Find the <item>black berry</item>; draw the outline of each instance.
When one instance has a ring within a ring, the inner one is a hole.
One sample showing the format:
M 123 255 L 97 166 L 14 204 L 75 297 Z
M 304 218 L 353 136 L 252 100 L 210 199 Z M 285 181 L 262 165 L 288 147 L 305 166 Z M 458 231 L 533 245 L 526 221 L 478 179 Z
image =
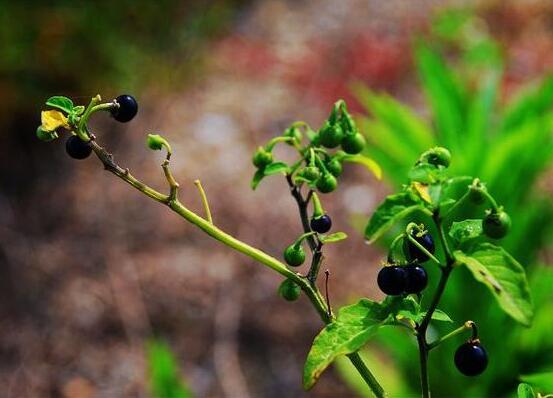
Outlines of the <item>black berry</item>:
M 312 230 L 318 233 L 324 233 L 328 232 L 331 228 L 332 224 L 331 218 L 327 215 L 325 214 L 319 217 L 313 218 L 312 217 L 310 224 Z
M 406 287 L 407 281 L 407 274 L 404 267 L 394 266 L 386 266 L 380 270 L 377 278 L 377 282 L 379 287 L 385 294 L 390 295 L 399 295 L 404 293 Z
M 66 151 L 69 156 L 75 159 L 79 159 L 79 160 L 87 158 L 91 154 L 92 150 L 92 146 L 91 146 L 90 142 L 86 142 L 82 140 L 76 135 L 71 135 L 66 142 Z
M 454 361 L 457 368 L 461 373 L 467 376 L 475 376 L 481 374 L 486 369 L 488 362 L 487 354 L 485 350 L 478 341 L 469 341 L 460 346 L 455 353 Z
M 421 266 L 414 264 L 405 267 L 406 275 L 406 282 L 405 293 L 414 294 L 420 293 L 427 286 L 428 280 L 428 276 L 426 270 Z
M 428 260 L 429 258 L 423 251 L 407 238 L 405 238 L 404 243 L 404 249 L 406 257 L 410 261 L 417 261 L 422 263 Z M 415 240 L 430 253 L 434 255 L 435 249 L 435 245 L 432 236 L 428 233 L 422 235 L 416 234 L 412 235 Z
M 119 106 L 111 109 L 111 114 L 117 121 L 122 122 L 127 122 L 131 120 L 136 116 L 138 109 L 138 105 L 136 100 L 134 97 L 124 94 L 126 95 L 121 95 L 116 98 L 115 101 Z

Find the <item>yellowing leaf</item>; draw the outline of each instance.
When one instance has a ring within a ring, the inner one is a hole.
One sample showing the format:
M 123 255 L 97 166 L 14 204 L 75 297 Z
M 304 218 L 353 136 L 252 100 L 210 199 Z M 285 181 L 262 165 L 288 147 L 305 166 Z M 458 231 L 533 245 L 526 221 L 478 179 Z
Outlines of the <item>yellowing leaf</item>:
M 69 128 L 68 121 L 64 114 L 56 110 L 50 110 L 46 111 L 41 111 L 41 120 L 42 124 L 41 129 L 47 132 L 51 132 L 61 127 Z
M 413 182 L 413 184 L 412 184 L 414 188 L 418 193 L 422 199 L 429 203 L 433 202 L 432 201 L 430 196 L 428 192 L 428 185 L 419 183 L 420 182 Z

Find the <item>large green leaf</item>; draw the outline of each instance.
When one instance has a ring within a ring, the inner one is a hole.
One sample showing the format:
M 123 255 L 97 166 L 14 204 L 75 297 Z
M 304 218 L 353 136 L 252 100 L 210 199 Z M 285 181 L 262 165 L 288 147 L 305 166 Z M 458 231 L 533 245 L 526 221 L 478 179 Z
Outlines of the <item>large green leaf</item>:
M 521 380 L 532 385 L 540 392 L 548 394 L 553 393 L 553 371 L 548 371 L 550 372 L 545 372 L 526 375 L 521 376 Z
M 502 248 L 489 243 L 483 243 L 476 246 L 467 253 L 459 250 L 454 252 L 455 259 L 460 263 L 466 266 L 471 272 L 476 280 L 487 286 L 494 296 L 502 309 L 513 318 L 528 327 L 531 323 L 533 315 L 533 309 L 527 280 L 525 272 L 522 266 Z
M 379 327 L 396 322 L 395 315 L 403 310 L 412 308 L 413 304 L 410 300 L 399 297 L 388 297 L 381 303 L 362 298 L 358 303 L 341 308 L 335 321 L 326 326 L 318 335 L 314 341 L 305 363 L 303 382 L 305 389 L 310 389 L 316 382 L 322 373 L 337 357 L 358 351 L 373 335 Z
M 409 192 L 404 192 L 392 195 L 389 195 L 373 214 L 365 230 L 365 238 L 371 243 L 377 239 L 396 223 L 410 214 L 418 210 L 423 210 L 425 209 L 420 198 Z

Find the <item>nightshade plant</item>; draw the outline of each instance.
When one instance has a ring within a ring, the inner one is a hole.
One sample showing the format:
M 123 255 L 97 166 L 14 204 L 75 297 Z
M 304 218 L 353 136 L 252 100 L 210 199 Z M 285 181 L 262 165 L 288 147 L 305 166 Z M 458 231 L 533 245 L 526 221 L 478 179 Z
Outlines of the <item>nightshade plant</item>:
M 340 308 L 335 316 L 327 293 L 325 298 L 317 286 L 325 245 L 343 240 L 347 235 L 342 232 L 329 233 L 332 227 L 331 217 L 324 210 L 319 194 L 326 194 L 336 190 L 345 161 L 363 164 L 379 179 L 381 174 L 379 165 L 360 153 L 367 145 L 343 101 L 336 102 L 321 128 L 316 131 L 304 122 L 295 122 L 280 135 L 255 151 L 252 160 L 256 170 L 250 185 L 254 190 L 265 177 L 279 174 L 284 176 L 298 207 L 302 230 L 298 237 L 283 249 L 283 262 L 227 234 L 214 224 L 206 195 L 199 180 L 195 181 L 204 206 L 205 216 L 200 216 L 183 205 L 178 199 L 179 185 L 169 168 L 172 151 L 169 141 L 157 134 L 149 134 L 146 143 L 153 150 L 166 150 L 166 157 L 161 166 L 169 187 L 168 194 L 161 193 L 135 178 L 128 170 L 115 163 L 113 156 L 100 146 L 88 127 L 89 117 L 100 111 L 109 112 L 117 121 L 128 122 L 135 116 L 138 108 L 136 100 L 128 95 L 123 95 L 110 102 L 102 103 L 99 94 L 86 106 L 75 106 L 69 98 L 58 96 L 48 99 L 46 104 L 50 109 L 42 112 L 42 124 L 37 130 L 37 137 L 44 141 L 55 140 L 62 128 L 71 132 L 66 145 L 68 155 L 81 160 L 94 151 L 106 169 L 147 196 L 165 205 L 182 217 L 225 245 L 252 258 L 282 275 L 284 279 L 277 292 L 287 301 L 296 301 L 303 291 L 326 325 L 315 339 L 306 361 L 303 378 L 304 388 L 309 389 L 314 385 L 324 370 L 339 356 L 346 355 L 377 398 L 386 396 L 385 391 L 357 353 L 382 326 L 397 326 L 414 335 L 418 343 L 422 396 L 430 397 L 427 363 L 429 352 L 447 340 L 471 329 L 471 337 L 459 347 L 453 361 L 462 374 L 474 376 L 485 370 L 489 356 L 478 338 L 477 325 L 468 320 L 449 333 L 432 341 L 427 341 L 427 330 L 431 322 L 454 322 L 438 306 L 452 271 L 458 267 L 467 267 L 477 281 L 485 285 L 496 299 L 500 308 L 520 323 L 527 325 L 532 321 L 532 307 L 524 268 L 494 241 L 508 234 L 511 220 L 478 179 L 465 176 L 448 176 L 447 171 L 452 157 L 447 149 L 436 147 L 424 152 L 408 174 L 408 180 L 401 192 L 388 196 L 375 212 L 366 227 L 365 236 L 370 244 L 402 221 L 409 221 L 416 212 L 425 219 L 425 223 L 408 222 L 391 243 L 386 261 L 377 278 L 377 284 L 388 296 L 381 303 L 363 298 L 358 303 Z M 470 219 L 456 219 L 470 201 L 486 202 L 489 210 Z M 429 280 L 425 267 L 438 267 L 441 273 L 437 288 L 428 295 L 430 302 L 427 306 L 423 300 Z M 288 145 L 297 155 L 297 160 L 291 164 L 275 160 L 273 150 L 279 144 Z M 309 249 L 310 260 L 305 272 L 292 271 L 306 262 L 307 255 L 304 245 Z

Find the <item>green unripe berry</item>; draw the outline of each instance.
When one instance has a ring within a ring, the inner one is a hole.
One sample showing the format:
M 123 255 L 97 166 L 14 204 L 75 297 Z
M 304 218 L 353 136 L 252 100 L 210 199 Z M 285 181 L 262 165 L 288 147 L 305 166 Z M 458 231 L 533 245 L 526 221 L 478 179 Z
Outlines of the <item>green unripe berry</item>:
M 254 154 L 253 158 L 252 159 L 253 164 L 259 169 L 261 169 L 265 167 L 269 164 L 273 162 L 273 158 L 272 153 L 266 150 L 262 147 L 259 147 Z
M 58 133 L 57 135 L 56 131 L 51 131 L 51 132 L 43 130 L 42 127 L 39 126 L 36 131 L 36 134 L 37 138 L 44 142 L 49 142 L 58 138 Z
M 327 120 L 319 132 L 320 138 L 320 142 L 324 147 L 329 148 L 334 148 L 340 145 L 344 137 L 343 130 L 339 124 L 335 124 L 331 125 Z
M 319 179 L 321 174 L 319 169 L 315 166 L 306 166 L 302 172 L 302 176 L 308 180 L 312 182 L 317 180 L 318 179 Z
M 325 165 L 327 169 L 333 176 L 338 177 L 342 174 L 343 170 L 343 167 L 341 162 L 337 159 L 331 159 Z
M 288 301 L 294 301 L 298 299 L 301 293 L 301 287 L 296 283 L 290 279 L 286 279 L 280 284 L 278 291 L 279 295 Z
M 284 258 L 286 262 L 289 266 L 295 267 L 300 266 L 304 263 L 306 256 L 304 249 L 300 246 L 295 246 L 297 245 L 292 244 L 285 249 L 284 254 Z
M 362 134 L 358 133 L 346 135 L 343 140 L 341 144 L 342 148 L 346 153 L 351 154 L 357 154 L 361 152 L 365 147 L 366 141 Z
M 329 173 L 324 173 L 317 181 L 316 186 L 320 193 L 329 193 L 335 190 L 337 186 L 337 181 L 335 177 L 331 174 Z
M 486 197 L 484 193 L 485 187 L 470 186 L 469 190 L 468 197 L 470 201 L 471 202 L 476 205 L 480 205 L 484 203 L 486 199 Z
M 287 144 L 292 145 L 294 144 L 292 143 L 294 142 L 298 143 L 300 143 L 303 137 L 302 133 L 298 127 L 291 127 L 287 129 L 286 129 L 283 135 L 284 136 L 293 138 L 294 141 L 292 142 L 287 142 Z
M 493 239 L 500 239 L 507 235 L 510 229 L 511 225 L 511 220 L 508 214 L 501 210 L 497 212 L 492 211 L 488 213 L 483 221 L 483 232 L 489 237 Z
M 451 155 L 450 151 L 445 148 L 441 147 L 435 147 L 423 153 L 422 159 L 431 164 L 438 166 L 449 167 L 451 160 Z

